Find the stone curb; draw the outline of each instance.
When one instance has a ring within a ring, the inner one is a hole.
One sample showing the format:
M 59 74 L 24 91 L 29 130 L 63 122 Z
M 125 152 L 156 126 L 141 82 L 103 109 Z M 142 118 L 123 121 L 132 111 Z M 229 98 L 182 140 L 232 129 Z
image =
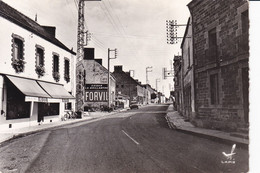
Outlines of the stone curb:
M 169 116 L 168 118 L 169 111 L 170 113 L 169 107 L 170 107 L 169 105 L 166 116 L 165 117 L 170 128 L 171 129 L 182 132 L 188 134 L 195 135 L 199 137 L 201 137 L 212 140 L 212 141 L 219 142 L 232 145 L 235 143 L 239 147 L 246 149 L 248 149 L 249 143 L 245 141 L 246 142 L 241 141 L 237 141 L 230 139 L 224 138 L 219 136 L 213 135 L 202 133 L 195 131 L 194 131 L 190 129 L 185 129 L 185 127 L 180 127 L 175 125 L 174 122 L 171 122 Z

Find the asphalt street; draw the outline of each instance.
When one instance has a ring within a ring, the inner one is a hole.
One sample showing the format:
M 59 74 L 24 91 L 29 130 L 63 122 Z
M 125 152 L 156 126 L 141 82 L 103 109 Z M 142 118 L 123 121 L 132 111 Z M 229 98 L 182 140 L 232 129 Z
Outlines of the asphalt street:
M 188 173 L 207 173 L 232 172 L 236 173 L 241 172 L 248 172 L 248 151 L 241 148 L 236 148 L 233 160 L 228 160 L 221 152 L 229 153 L 232 146 L 173 130 L 169 128 L 165 119 L 167 105 L 154 105 L 135 110 L 120 113 L 110 117 L 90 122 L 84 122 L 42 132 L 14 140 L 0 148 L 0 153 L 2 156 L 0 163 L 1 172 L 6 172 L 10 171 L 14 172 L 45 173 L 49 172 L 58 173 L 108 173 L 112 172 L 117 173 L 148 172 L 146 173 L 161 172 Z

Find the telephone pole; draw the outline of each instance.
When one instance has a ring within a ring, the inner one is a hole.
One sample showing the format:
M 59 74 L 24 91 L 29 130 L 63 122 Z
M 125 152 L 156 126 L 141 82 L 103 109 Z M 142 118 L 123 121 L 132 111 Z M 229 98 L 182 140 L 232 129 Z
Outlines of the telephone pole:
M 77 54 L 76 73 L 76 109 L 77 111 L 81 111 L 84 104 L 84 87 L 85 73 L 82 62 L 84 56 L 83 47 L 88 44 L 87 43 L 88 39 L 86 39 L 86 44 L 84 44 L 84 34 L 86 33 L 88 37 L 88 32 L 85 32 L 85 28 L 84 24 L 85 22 L 84 11 L 85 1 L 102 1 L 100 0 L 79 0 L 78 9 L 78 17 L 77 44 Z

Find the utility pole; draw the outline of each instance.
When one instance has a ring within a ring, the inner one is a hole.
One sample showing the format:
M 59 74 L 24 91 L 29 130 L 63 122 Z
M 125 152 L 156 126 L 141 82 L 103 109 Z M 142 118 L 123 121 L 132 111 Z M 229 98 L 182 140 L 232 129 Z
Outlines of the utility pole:
M 181 39 L 184 37 L 178 37 L 178 33 L 177 28 L 180 26 L 188 26 L 185 24 L 177 24 L 177 20 L 166 20 L 166 24 L 167 38 L 167 44 L 177 44 L 180 38 Z M 188 38 L 192 38 L 190 37 L 185 37 Z
M 156 89 L 158 93 L 158 82 L 160 82 L 160 79 L 158 77 L 156 80 Z
M 110 59 L 116 59 L 117 57 L 117 49 L 109 49 L 108 47 L 108 108 L 110 108 Z M 111 58 L 110 56 L 110 52 L 112 51 L 116 54 L 113 55 L 115 56 Z
M 85 6 L 84 2 L 87 1 L 102 1 L 100 0 L 79 0 L 78 9 L 78 17 L 77 44 L 77 53 L 76 72 L 76 110 L 78 111 L 82 110 L 82 106 L 84 105 L 84 101 L 85 81 L 84 83 L 85 77 L 85 73 L 84 68 L 82 62 L 84 54 L 83 49 L 84 45 L 87 45 L 88 41 L 88 39 L 86 39 L 86 44 L 84 44 L 84 34 L 86 33 L 88 37 L 88 32 L 85 32 L 85 28 L 84 24 L 85 20 L 84 13 L 84 6 Z
M 150 66 L 146 67 L 146 84 L 149 84 L 148 76 L 148 72 L 152 72 L 152 66 L 148 67 Z

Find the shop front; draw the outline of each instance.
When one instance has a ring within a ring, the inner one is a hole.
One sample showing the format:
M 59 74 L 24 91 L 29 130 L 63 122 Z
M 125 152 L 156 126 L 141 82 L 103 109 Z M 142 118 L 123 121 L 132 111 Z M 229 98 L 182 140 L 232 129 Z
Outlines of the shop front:
M 8 75 L 1 75 L 1 79 L 4 79 L 0 81 L 1 89 L 1 97 L 2 99 L 0 107 L 1 107 L 0 128 L 15 128 L 26 127 L 43 123 L 49 123 L 55 121 L 59 121 L 64 112 L 66 107 L 68 103 L 75 102 L 74 97 L 67 92 L 63 85 L 59 84 L 52 83 L 14 76 Z

